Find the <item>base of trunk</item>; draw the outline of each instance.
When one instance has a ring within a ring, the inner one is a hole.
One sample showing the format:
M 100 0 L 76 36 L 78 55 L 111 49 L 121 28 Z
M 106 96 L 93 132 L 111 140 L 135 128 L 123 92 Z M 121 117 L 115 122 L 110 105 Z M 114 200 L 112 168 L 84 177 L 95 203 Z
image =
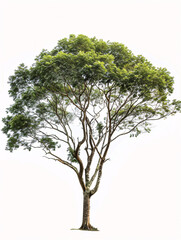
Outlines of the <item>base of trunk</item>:
M 98 229 L 94 227 L 89 224 L 88 225 L 86 224 L 84 225 L 83 225 L 78 229 L 81 230 L 94 231 L 100 231 Z
M 98 229 L 91 226 L 92 227 L 86 228 L 81 228 L 83 227 L 79 228 L 73 228 L 69 230 L 75 230 L 88 231 L 100 231 Z

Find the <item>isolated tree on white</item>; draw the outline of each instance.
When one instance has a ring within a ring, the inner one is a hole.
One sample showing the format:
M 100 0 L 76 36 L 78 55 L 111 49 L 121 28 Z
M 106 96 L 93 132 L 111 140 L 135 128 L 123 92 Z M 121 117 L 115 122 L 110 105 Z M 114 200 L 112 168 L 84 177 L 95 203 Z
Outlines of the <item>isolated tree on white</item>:
M 75 172 L 83 192 L 83 218 L 80 230 L 96 230 L 90 223 L 90 198 L 98 191 L 104 166 L 107 160 L 107 154 L 111 144 L 119 137 L 128 134 L 135 137 L 144 132 L 150 132 L 150 125 L 151 121 L 164 118 L 181 110 L 181 101 L 174 100 L 170 101 L 168 97 L 173 93 L 173 78 L 165 68 L 156 68 L 142 56 L 136 56 L 122 44 L 114 42 L 106 42 L 82 35 L 70 35 L 69 39 L 65 38 L 59 41 L 57 46 L 51 51 L 43 50 L 35 60 L 34 64 L 29 68 L 21 64 L 15 72 L 9 79 L 10 87 L 9 93 L 15 102 L 7 110 L 7 115 L 3 120 L 4 124 L 3 131 L 8 137 L 7 149 L 11 151 L 22 146 L 26 149 L 39 148 L 44 150 L 46 157 L 60 162 Z M 67 158 L 62 158 L 62 149 L 67 149 Z

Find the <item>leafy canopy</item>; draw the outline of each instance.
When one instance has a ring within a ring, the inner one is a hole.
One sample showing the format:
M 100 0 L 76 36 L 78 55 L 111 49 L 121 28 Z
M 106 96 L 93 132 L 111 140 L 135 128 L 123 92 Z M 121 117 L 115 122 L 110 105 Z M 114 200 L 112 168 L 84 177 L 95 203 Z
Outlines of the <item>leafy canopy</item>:
M 13 76 L 9 77 L 10 88 L 9 93 L 15 102 L 7 109 L 7 116 L 3 119 L 4 125 L 3 132 L 8 136 L 7 149 L 11 151 L 22 146 L 26 149 L 31 150 L 33 146 L 41 148 L 54 159 L 58 160 L 77 171 L 74 163 L 79 163 L 80 169 L 83 168 L 80 157 L 83 150 L 86 154 L 87 158 L 87 169 L 89 168 L 95 152 L 99 157 L 98 168 L 106 159 L 106 155 L 111 142 L 122 135 L 129 134 L 132 136 L 136 136 L 145 131 L 150 132 L 149 126 L 151 121 L 166 117 L 181 110 L 181 102 L 175 100 L 171 101 L 167 98 L 173 93 L 173 78 L 165 68 L 156 68 L 147 60 L 142 56 L 136 56 L 126 47 L 122 44 L 115 42 L 107 42 L 82 35 L 70 35 L 70 37 L 60 40 L 55 48 L 51 51 L 44 50 L 37 56 L 33 65 L 29 68 L 23 64 L 18 67 Z M 67 159 L 62 159 L 55 151 L 62 146 L 67 147 Z

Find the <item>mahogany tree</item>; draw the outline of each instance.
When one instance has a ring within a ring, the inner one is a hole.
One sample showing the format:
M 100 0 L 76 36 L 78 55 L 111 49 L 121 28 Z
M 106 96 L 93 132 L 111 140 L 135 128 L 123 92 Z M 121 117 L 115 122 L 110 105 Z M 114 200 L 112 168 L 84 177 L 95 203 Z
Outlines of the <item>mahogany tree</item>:
M 115 42 L 107 42 L 82 35 L 69 35 L 71 37 L 62 39 L 52 51 L 43 50 L 29 69 L 22 63 L 9 79 L 10 87 L 9 93 L 15 102 L 7 110 L 7 115 L 3 120 L 4 124 L 3 131 L 7 136 L 7 149 L 11 151 L 22 146 L 26 149 L 39 148 L 44 150 L 46 157 L 60 162 L 75 172 L 83 192 L 83 218 L 80 230 L 97 230 L 90 223 L 90 198 L 98 191 L 104 165 L 107 160 L 107 155 L 110 145 L 119 137 L 128 134 L 135 137 L 144 132 L 150 132 L 150 121 L 161 119 L 180 111 L 181 107 L 181 102 L 176 100 L 169 101 L 168 97 L 173 93 L 173 78 L 165 68 L 156 68 L 142 56 L 136 56 L 122 44 Z M 66 150 L 68 156 L 62 155 L 61 148 Z

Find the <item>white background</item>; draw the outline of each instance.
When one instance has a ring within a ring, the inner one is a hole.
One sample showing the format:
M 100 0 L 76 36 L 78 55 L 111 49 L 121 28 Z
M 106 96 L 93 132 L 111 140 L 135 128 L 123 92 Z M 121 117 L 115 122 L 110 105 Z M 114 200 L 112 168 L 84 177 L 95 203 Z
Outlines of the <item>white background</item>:
M 92 199 L 91 208 L 91 221 L 92 225 L 99 228 L 100 232 L 93 232 L 71 231 L 70 229 L 80 227 L 82 215 L 82 193 L 76 177 L 72 171 L 59 163 L 43 158 L 43 152 L 39 151 L 28 152 L 20 149 L 12 153 L 5 151 L 6 137 L 0 132 L 0 240 L 81 240 L 85 239 L 104 240 L 112 239 L 119 240 L 181 240 L 181 116 L 179 115 L 155 122 L 151 134 L 145 134 L 134 139 L 128 137 L 120 138 L 112 147 L 109 154 L 111 159 L 105 166 L 100 189 Z M 58 40 L 73 34 L 84 34 L 90 37 L 96 37 L 100 39 L 121 42 L 136 54 L 142 54 L 156 66 L 167 68 L 175 78 L 175 85 L 174 98 L 181 99 L 181 1 L 171 0 L 74 0 L 5 0 L 0 2 L 0 92 L 0 119 L 5 115 L 5 109 L 11 102 L 8 96 L 8 76 L 12 74 L 19 64 L 23 62 L 30 67 L 34 59 L 43 48 L 50 50 L 55 46 Z

